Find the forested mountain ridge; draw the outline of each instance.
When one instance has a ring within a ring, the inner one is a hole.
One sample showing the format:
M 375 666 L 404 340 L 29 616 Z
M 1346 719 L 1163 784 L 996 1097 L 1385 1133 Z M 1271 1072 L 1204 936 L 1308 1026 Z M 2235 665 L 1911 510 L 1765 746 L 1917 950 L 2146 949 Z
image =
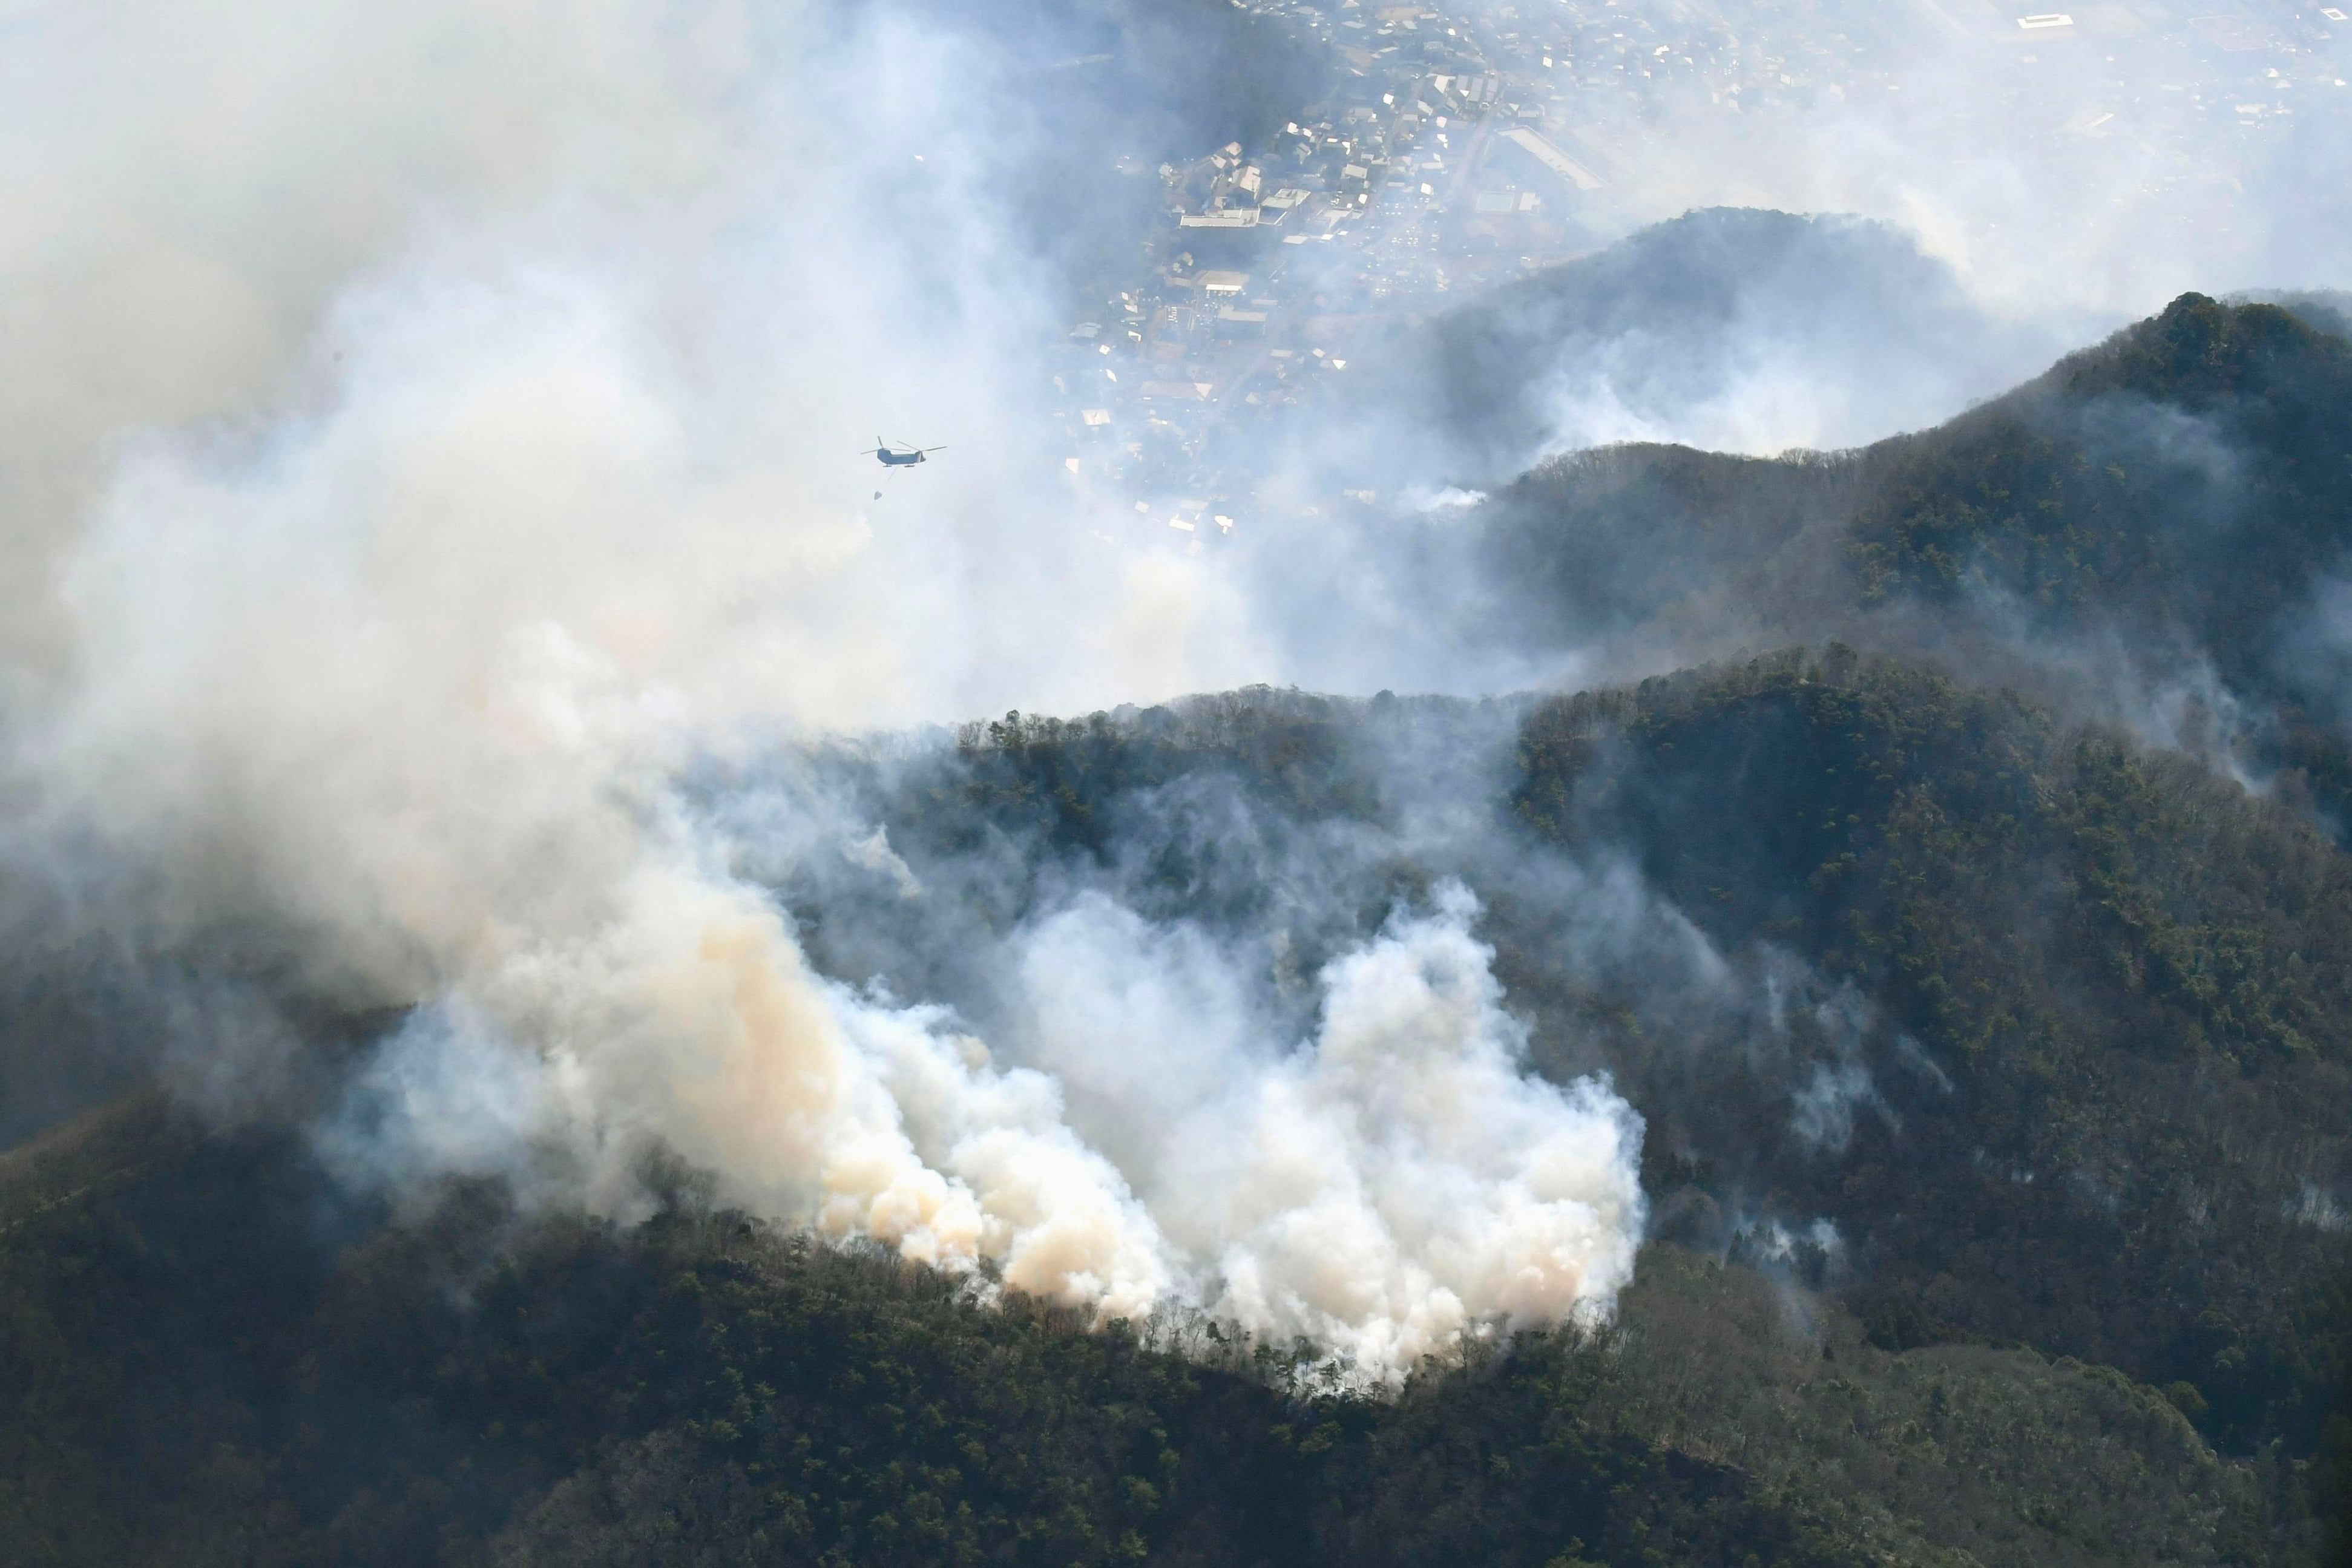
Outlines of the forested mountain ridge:
M 2352 438 L 2337 411 L 2352 389 L 2352 343 L 2270 305 L 2229 306 L 2185 295 L 2161 315 L 2063 361 L 2045 376 L 1927 435 L 1898 442 L 1874 506 L 1856 523 L 1853 550 L 1863 599 L 1954 594 L 1967 581 L 2008 591 L 2044 614 L 2133 613 L 2159 605 L 2212 646 L 2273 619 L 2314 576 L 2335 569 L 2352 527 Z
M 1850 549 L 1864 604 L 1912 596 L 1939 601 L 1974 591 L 2021 607 L 2029 629 L 2046 633 L 2125 626 L 2153 662 L 2205 660 L 2265 730 L 2257 754 L 2306 772 L 2326 800 L 2341 803 L 2347 780 L 2330 607 L 2314 594 L 2342 570 L 2352 538 L 2352 432 L 2339 413 L 2352 395 L 2352 343 L 2272 306 L 2229 307 L 2192 295 L 2100 348 L 2068 359 L 2041 381 L 1969 414 L 1896 456 L 1873 506 L 1856 522 Z
M 1556 640 L 1613 634 L 1632 648 L 1715 647 L 1839 636 L 1864 647 L 1938 656 L 2170 742 L 2227 757 L 2264 776 L 2284 773 L 2338 814 L 2352 779 L 2337 693 L 2345 663 L 2340 584 L 2352 538 L 2352 433 L 2339 413 L 2352 392 L 2352 343 L 2274 305 L 2229 306 L 2195 294 L 1943 426 L 1843 454 L 1758 460 L 1641 446 L 1569 456 L 1538 470 L 1495 497 L 1486 537 L 1500 620 L 1511 635 Z

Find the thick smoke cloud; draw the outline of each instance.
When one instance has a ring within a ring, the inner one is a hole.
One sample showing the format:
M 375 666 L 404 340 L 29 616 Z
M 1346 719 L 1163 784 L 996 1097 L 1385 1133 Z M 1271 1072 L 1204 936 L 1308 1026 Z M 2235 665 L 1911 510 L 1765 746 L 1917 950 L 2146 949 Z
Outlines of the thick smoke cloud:
M 1565 1091 L 1525 1076 L 1526 1027 L 1505 1011 L 1487 950 L 1470 935 L 1476 902 L 1457 883 L 1440 889 L 1433 914 L 1393 917 L 1370 942 L 1336 959 L 1319 977 L 1323 1000 L 1312 1049 L 1272 1057 L 1234 1023 L 1234 981 L 1200 936 L 1181 931 L 1173 941 L 1100 898 L 1082 899 L 1043 924 L 1027 945 L 1021 969 L 1038 1059 L 1069 1088 L 1073 1121 L 1108 1146 L 1136 1150 L 1138 1181 L 1171 1236 L 1189 1255 L 1213 1259 L 1218 1309 L 1284 1334 L 1304 1333 L 1370 1366 L 1407 1365 L 1486 1316 L 1538 1322 L 1609 1301 L 1630 1276 L 1643 1202 L 1631 1166 L 1641 1124 L 1613 1092 L 1589 1077 Z
M 1323 970 L 1319 1022 L 1303 1043 L 1229 1017 L 1214 1085 L 1179 1105 L 1155 1082 L 1103 1083 L 1089 1067 L 1139 1042 L 1174 1061 L 1211 1020 L 1142 1007 L 1159 957 L 1139 936 L 1062 974 L 1045 926 L 1019 977 L 1037 1017 L 1035 1065 L 1003 1066 L 942 1008 L 856 992 L 815 971 L 779 904 L 740 876 L 677 782 L 696 759 L 775 737 L 893 724 L 1017 702 L 1069 707 L 1234 680 L 1252 655 L 1249 625 L 1195 565 L 1088 549 L 1090 508 L 1039 445 L 1022 346 L 1048 327 L 1025 239 L 987 201 L 998 141 L 944 43 L 883 16 L 556 6 L 409 12 L 388 37 L 329 17 L 278 16 L 289 37 L 184 39 L 202 66 L 160 83 L 119 135 L 67 138 L 98 167 L 11 249 L 10 271 L 61 273 L 47 239 L 102 246 L 176 216 L 165 315 L 206 326 L 133 335 L 121 387 L 78 352 L 143 282 L 67 298 L 31 356 L 81 395 L 5 457 L 35 500 L 12 577 L 39 601 L 20 632 L 8 763 L 32 843 L 77 842 L 21 867 L 126 944 L 255 978 L 266 1028 L 209 1012 L 193 1072 L 233 1114 L 289 1082 L 320 1094 L 296 1017 L 405 1014 L 326 1094 L 316 1138 L 333 1169 L 400 1196 L 448 1174 L 498 1174 L 548 1197 L 630 1215 L 656 1146 L 715 1171 L 730 1200 L 1112 1317 L 1191 1301 L 1267 1332 L 1308 1332 L 1384 1375 L 1478 1325 L 1607 1311 L 1639 1237 L 1638 1121 L 1604 1085 L 1534 1082 L 1463 894 L 1444 893 Z M 258 226 L 352 172 L 301 134 L 364 76 L 347 158 L 380 158 L 359 209 L 268 242 Z M 165 52 L 112 54 L 72 19 L 37 14 L 16 55 L 99 71 L 95 102 L 134 96 Z M 869 504 L 857 444 L 887 431 L 954 432 L 956 456 Z M 837 855 L 922 896 L 882 837 L 823 822 L 789 832 L 774 852 Z M 263 150 L 230 140 L 171 186 L 154 149 L 237 109 Z

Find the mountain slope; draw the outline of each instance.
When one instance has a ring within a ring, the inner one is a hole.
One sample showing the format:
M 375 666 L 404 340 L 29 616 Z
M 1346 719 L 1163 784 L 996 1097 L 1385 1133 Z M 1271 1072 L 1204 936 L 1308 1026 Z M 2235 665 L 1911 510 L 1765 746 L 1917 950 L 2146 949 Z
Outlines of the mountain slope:
M 1710 1199 L 1828 1217 L 1846 1239 L 1877 1334 L 1893 1344 L 1948 1336 L 2025 1343 L 2197 1388 L 2190 1406 L 2222 1442 L 2253 1448 L 2280 1435 L 2308 1453 L 2352 1365 L 2352 1238 L 2330 1207 L 2352 1184 L 2352 862 L 2290 812 L 2107 734 L 2063 731 L 2029 706 L 1898 665 L 1860 664 L 1834 650 L 1825 660 L 1781 658 L 1549 704 L 1528 720 L 1523 809 L 1559 842 L 1621 845 L 1723 951 L 1784 948 L 1872 1004 L 1867 1020 L 1807 1046 L 1814 1076 L 1791 1093 L 1729 1061 L 1716 1065 L 1710 1094 L 1676 1092 L 1652 1060 L 1624 1049 L 1624 1072 L 1651 1077 L 1652 1160 L 1686 1159 Z M 1821 1096 L 1826 1132 L 1804 1136 L 1805 1092 Z
M 1738 1473 L 1585 1421 L 1573 1393 L 1589 1375 L 1572 1338 L 1469 1377 L 1435 1376 L 1396 1406 L 1309 1382 L 1287 1351 L 1202 1339 L 1183 1356 L 1017 1301 L 984 1309 L 947 1279 L 871 1254 L 833 1252 L 712 1207 L 676 1177 L 656 1218 L 627 1230 L 563 1214 L 526 1217 L 488 1187 L 457 1188 L 400 1222 L 338 1207 L 298 1143 L 265 1132 L 195 1140 L 182 1131 L 162 1139 L 148 1176 L 51 1207 L 0 1235 L 0 1387 L 13 1417 L 0 1444 L 0 1498 L 15 1563 L 677 1563 L 745 1560 L 875 1563 L 1551 1561 L 1557 1557 L 1735 1564 L 1759 1550 L 1780 1562 L 1827 1565 L 1863 1559 L 1808 1530 Z M 1414 1490 L 1444 1503 L 1391 1515 Z
M 0 1238 L 0 1291 L 12 1328 L 0 1364 L 14 1421 L 0 1459 L 15 1562 L 467 1563 L 2067 1563 L 2273 1560 L 2259 1475 L 2217 1461 L 2158 1396 L 2107 1374 L 2008 1352 L 1878 1352 L 1828 1303 L 1675 1249 L 1653 1249 L 1617 1332 L 1536 1333 L 1414 1380 L 1393 1403 L 1337 1390 L 1280 1348 L 1217 1341 L 1207 1324 L 1163 1325 L 1151 1349 L 1122 1325 L 1097 1333 L 1024 1303 L 977 1307 L 951 1281 L 873 1255 L 829 1252 L 711 1207 L 675 1176 L 659 1215 L 625 1230 L 562 1214 L 522 1215 L 484 1187 L 453 1189 L 399 1220 L 288 1205 L 316 1180 L 299 1148 L 266 1133 L 194 1139 L 183 1128 L 147 1144 L 149 1173 L 48 1210 Z M 83 1131 L 98 1144 L 148 1128 L 133 1106 Z M 2011 1476 L 2027 1434 L 2034 1461 Z
M 2195 295 L 1942 427 L 1840 456 L 1762 463 L 1650 446 L 1590 455 L 1548 465 L 1496 497 L 1482 538 L 1504 634 L 1563 647 L 1612 640 L 1636 657 L 1837 636 L 1866 648 L 1935 656 L 1979 678 L 2021 685 L 2076 714 L 2104 717 L 2260 776 L 2284 773 L 2335 814 L 2352 798 L 2352 756 L 2341 695 L 2352 665 L 2352 600 L 2344 585 L 2352 538 L 2352 344 L 2271 305 L 2230 307 Z

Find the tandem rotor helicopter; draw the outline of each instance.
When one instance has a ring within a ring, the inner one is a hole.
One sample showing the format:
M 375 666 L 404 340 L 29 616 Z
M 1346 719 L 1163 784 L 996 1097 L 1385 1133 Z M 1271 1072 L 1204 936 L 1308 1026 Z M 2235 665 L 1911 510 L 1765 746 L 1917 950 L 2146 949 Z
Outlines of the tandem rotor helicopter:
M 919 465 L 927 461 L 930 454 L 946 450 L 945 445 L 924 448 L 893 444 L 877 437 L 876 447 L 870 449 L 859 448 L 859 455 L 872 455 L 887 470 Z M 875 491 L 875 499 L 881 499 L 882 490 Z

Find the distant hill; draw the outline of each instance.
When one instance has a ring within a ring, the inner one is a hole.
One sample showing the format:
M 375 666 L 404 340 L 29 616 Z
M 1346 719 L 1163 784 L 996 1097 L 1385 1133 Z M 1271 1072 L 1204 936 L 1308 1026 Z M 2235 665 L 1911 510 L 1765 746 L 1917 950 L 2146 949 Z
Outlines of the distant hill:
M 1933 423 L 2015 383 L 2079 337 L 2000 319 L 1969 298 L 1953 270 L 1903 231 L 1872 220 L 1744 209 L 1707 209 L 1643 230 L 1597 253 L 1496 288 L 1431 319 L 1364 365 L 1376 383 L 1354 418 L 1442 433 L 1457 473 L 1508 472 L 1550 454 L 1622 441 L 1666 442 L 1749 453 L 1843 448 Z
M 1199 1322 L 1095 1335 L 1049 1311 L 974 1306 L 949 1281 L 869 1255 L 833 1253 L 712 1206 L 691 1170 L 648 1168 L 661 1212 L 638 1227 L 516 1206 L 494 1182 L 407 1194 L 396 1213 L 338 1189 L 296 1125 L 207 1134 L 142 1097 L 0 1159 L 0 1504 L 38 1563 L 688 1563 L 761 1554 L 808 1562 L 1188 1563 L 2315 1563 L 2311 1517 L 2352 1461 L 2352 1427 L 2328 1413 L 2352 1363 L 2352 1234 L 2336 1206 L 2352 1183 L 2352 862 L 2289 810 L 2110 733 L 2071 730 L 2026 703 L 1832 647 L 1536 705 L 1245 694 L 1079 722 L 1008 718 L 943 751 L 834 763 L 926 893 L 892 917 L 847 879 L 782 889 L 824 967 L 986 1009 L 940 947 L 976 953 L 1074 886 L 1106 885 L 1155 916 L 1282 935 L 1272 984 L 1347 935 L 1442 876 L 1469 881 L 1541 1071 L 1609 1070 L 1648 1122 L 1643 1176 L 1661 1229 L 1611 1337 L 1541 1334 L 1420 1377 L 1392 1402 L 1324 1385 L 1289 1348 L 1214 1340 Z M 1469 825 L 1452 838 L 1417 821 L 1433 800 Z

